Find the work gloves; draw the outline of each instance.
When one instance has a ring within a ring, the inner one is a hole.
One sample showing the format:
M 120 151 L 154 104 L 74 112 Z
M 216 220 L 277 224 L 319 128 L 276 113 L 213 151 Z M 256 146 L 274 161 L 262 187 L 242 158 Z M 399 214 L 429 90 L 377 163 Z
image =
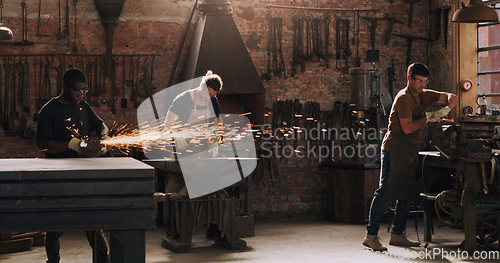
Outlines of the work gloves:
M 448 113 L 452 110 L 447 106 L 438 110 L 430 112 L 426 112 L 425 115 L 426 113 L 427 122 L 438 122 L 442 120 L 442 118 L 443 118 L 448 115 Z
M 75 151 L 80 155 L 81 155 L 83 151 L 81 145 L 82 141 L 78 138 L 74 137 L 69 141 L 68 146 L 68 148 Z
M 98 142 L 83 141 L 78 138 L 74 137 L 69 141 L 68 146 L 68 148 L 77 152 L 79 156 L 88 157 L 99 157 L 100 154 L 104 154 L 107 152 L 107 148 Z

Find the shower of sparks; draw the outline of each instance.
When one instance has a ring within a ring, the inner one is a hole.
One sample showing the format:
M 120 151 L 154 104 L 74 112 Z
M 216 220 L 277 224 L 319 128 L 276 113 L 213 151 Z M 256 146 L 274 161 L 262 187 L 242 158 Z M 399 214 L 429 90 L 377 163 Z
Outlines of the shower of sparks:
M 137 148 L 146 151 L 155 149 L 158 150 L 163 150 L 171 152 L 176 138 L 181 138 L 186 139 L 192 144 L 201 146 L 208 141 L 212 142 L 217 139 L 221 141 L 235 141 L 240 140 L 245 136 L 251 136 L 250 126 L 234 126 L 230 124 L 222 124 L 216 125 L 204 122 L 199 124 L 186 124 L 182 125 L 176 124 L 172 125 L 167 128 L 163 124 L 143 124 L 138 127 L 133 127 L 129 125 L 123 125 L 111 128 L 111 136 L 99 142 L 107 147 L 111 147 L 127 154 L 131 148 Z

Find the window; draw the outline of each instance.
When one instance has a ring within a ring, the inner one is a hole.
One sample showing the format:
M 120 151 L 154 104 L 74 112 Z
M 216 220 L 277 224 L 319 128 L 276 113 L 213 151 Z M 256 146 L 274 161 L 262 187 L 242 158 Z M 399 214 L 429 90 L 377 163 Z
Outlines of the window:
M 500 105 L 500 22 L 493 23 L 479 23 L 478 26 L 478 95 L 486 94 L 489 103 Z M 500 16 L 500 1 L 491 0 L 487 1 L 483 0 L 483 2 L 491 7 L 496 9 L 497 14 Z

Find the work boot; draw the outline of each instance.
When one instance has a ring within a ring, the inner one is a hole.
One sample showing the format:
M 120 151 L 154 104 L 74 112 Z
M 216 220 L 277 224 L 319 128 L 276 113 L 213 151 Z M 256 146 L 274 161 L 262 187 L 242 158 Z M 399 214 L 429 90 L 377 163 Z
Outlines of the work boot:
M 387 251 L 387 248 L 383 246 L 380 242 L 380 238 L 378 236 L 374 235 L 368 235 L 368 233 L 362 243 L 365 246 L 373 250 L 374 251 Z
M 420 243 L 418 242 L 408 240 L 405 234 L 398 235 L 393 233 L 391 233 L 391 235 L 389 245 L 400 246 L 404 246 L 415 247 L 420 246 Z

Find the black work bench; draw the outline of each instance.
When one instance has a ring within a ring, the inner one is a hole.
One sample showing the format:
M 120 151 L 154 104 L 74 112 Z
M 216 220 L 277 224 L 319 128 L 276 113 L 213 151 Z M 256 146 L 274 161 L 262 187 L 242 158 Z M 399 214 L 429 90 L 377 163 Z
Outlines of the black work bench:
M 154 168 L 133 158 L 125 157 L 115 158 L 90 158 L 38 159 L 29 158 L 11 159 L 0 159 L 0 232 L 87 230 L 95 230 L 102 229 L 110 232 L 110 258 L 112 263 L 122 262 L 131 263 L 145 262 L 145 229 L 155 227 L 154 179 L 155 180 Z
M 477 240 L 476 242 L 478 220 L 476 210 L 476 193 L 480 191 L 487 192 L 487 187 L 484 176 L 485 166 L 491 163 L 492 153 L 471 154 L 466 157 L 460 157 L 455 159 L 449 160 L 439 152 L 435 151 L 420 151 L 419 154 L 421 158 L 422 166 L 429 173 L 431 168 L 444 168 L 453 170 L 460 183 L 461 194 L 460 199 L 461 201 L 459 205 L 463 208 L 464 249 L 468 251 L 475 251 L 477 248 Z M 428 223 L 431 219 L 427 219 L 424 225 L 425 241 L 431 241 L 431 234 Z

